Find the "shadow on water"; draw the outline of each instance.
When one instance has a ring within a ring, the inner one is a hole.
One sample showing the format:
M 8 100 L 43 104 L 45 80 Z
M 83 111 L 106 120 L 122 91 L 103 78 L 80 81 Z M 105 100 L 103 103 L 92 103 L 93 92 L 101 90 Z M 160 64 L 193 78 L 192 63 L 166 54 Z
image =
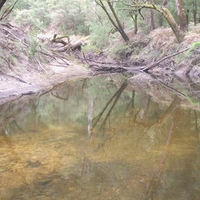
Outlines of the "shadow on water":
M 168 88 L 156 83 L 152 80 L 149 85 L 137 82 L 124 80 L 121 76 L 101 76 L 88 79 L 73 81 L 62 85 L 52 91 L 41 96 L 26 96 L 16 101 L 1 106 L 0 113 L 0 196 L 2 200 L 49 200 L 53 199 L 60 200 L 87 200 L 113 199 L 118 200 L 151 200 L 162 199 L 171 200 L 198 199 L 200 194 L 200 142 L 199 122 L 200 111 L 189 101 Z

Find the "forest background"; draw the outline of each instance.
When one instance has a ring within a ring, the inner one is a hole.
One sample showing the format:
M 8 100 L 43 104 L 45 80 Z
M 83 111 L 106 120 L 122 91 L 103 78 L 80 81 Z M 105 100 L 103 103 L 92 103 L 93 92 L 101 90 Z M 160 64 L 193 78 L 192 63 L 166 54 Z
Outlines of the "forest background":
M 184 32 L 188 30 L 188 26 L 191 22 L 195 25 L 200 22 L 200 5 L 198 0 L 151 0 L 147 1 L 143 0 L 119 0 L 115 1 L 101 0 L 78 0 L 74 1 L 68 0 L 45 0 L 41 1 L 25 0 L 13 1 L 15 0 L 3 0 L 6 2 L 1 11 L 2 15 L 0 19 L 5 18 L 6 14 L 13 5 L 15 5 L 11 13 L 8 14 L 7 20 L 14 24 L 21 27 L 25 31 L 35 36 L 48 33 L 52 35 L 53 34 L 58 33 L 70 35 L 90 35 L 90 41 L 92 42 L 93 46 L 99 48 L 107 46 L 114 35 L 117 32 L 121 34 L 125 41 L 130 39 L 128 35 L 134 31 L 134 34 L 140 33 L 141 31 L 147 34 L 151 31 L 159 27 L 164 27 L 171 26 L 176 35 L 179 29 Z M 175 31 L 172 23 L 177 23 L 179 28 L 175 27 Z M 177 39 L 181 42 L 182 38 Z
M 199 52 L 200 40 L 200 7 L 199 0 L 93 0 L 42 0 L 0 0 L 0 18 L 1 22 L 0 33 L 1 38 L 0 47 L 1 56 L 0 85 L 1 92 L 0 97 L 5 97 L 23 93 L 28 90 L 27 94 L 40 90 L 45 85 L 54 85 L 59 82 L 66 81 L 66 76 L 72 76 L 76 74 L 86 74 L 86 73 L 88 66 L 96 66 L 103 62 L 108 61 L 110 67 L 119 63 L 129 67 L 146 66 L 150 64 L 151 68 L 159 65 L 163 70 L 170 68 L 170 72 L 180 68 L 187 74 L 195 67 L 199 68 L 200 60 Z M 74 41 L 81 45 L 83 55 L 79 56 L 79 61 L 87 60 L 87 62 L 77 64 L 68 47 L 76 49 L 76 44 L 71 46 Z M 170 55 L 179 54 L 179 52 L 186 52 L 186 55 L 182 56 L 177 59 L 169 59 Z M 115 60 L 106 60 L 110 57 Z M 168 61 L 161 65 L 163 60 Z M 195 72 L 197 78 L 200 74 Z M 115 62 L 117 58 L 121 62 Z M 90 60 L 95 61 L 91 64 Z M 60 48 L 64 44 L 64 48 Z

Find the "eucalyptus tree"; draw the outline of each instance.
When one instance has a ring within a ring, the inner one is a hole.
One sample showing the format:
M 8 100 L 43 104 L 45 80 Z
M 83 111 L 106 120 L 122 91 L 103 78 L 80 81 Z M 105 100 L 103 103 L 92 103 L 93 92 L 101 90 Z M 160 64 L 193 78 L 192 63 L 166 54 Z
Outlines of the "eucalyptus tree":
M 178 42 L 180 43 L 182 42 L 185 35 L 185 33 L 179 27 L 179 26 L 175 20 L 172 14 L 169 9 L 165 6 L 163 6 L 168 4 L 168 1 L 165 0 L 163 1 L 161 6 L 156 4 L 152 2 L 152 3 L 148 1 L 144 0 L 121 0 L 122 4 L 123 2 L 125 6 L 126 5 L 128 10 L 137 10 L 142 16 L 141 11 L 141 10 L 145 8 L 147 9 L 151 9 L 155 10 L 160 13 L 161 13 L 164 18 L 165 18 L 172 30 L 176 37 Z M 180 3 L 181 0 L 177 1 L 178 2 Z M 181 8 L 180 10 L 182 11 Z
M 184 8 L 184 4 L 183 0 L 176 0 L 176 5 L 178 14 L 179 20 L 180 29 L 183 31 L 186 31 L 187 29 L 187 24 L 188 24 L 185 11 Z
M 100 6 L 106 14 L 109 20 L 116 29 L 121 35 L 125 42 L 128 42 L 129 40 L 129 38 L 127 34 L 126 34 L 122 25 L 115 9 L 115 3 L 117 3 L 117 1 L 107 0 L 95 0 L 96 4 Z
M 194 24 L 195 25 L 197 25 L 197 23 L 200 23 L 200 5 L 198 4 L 198 0 L 187 0 L 187 1 L 185 0 L 185 5 L 187 12 L 187 16 L 188 24 L 191 20 Z

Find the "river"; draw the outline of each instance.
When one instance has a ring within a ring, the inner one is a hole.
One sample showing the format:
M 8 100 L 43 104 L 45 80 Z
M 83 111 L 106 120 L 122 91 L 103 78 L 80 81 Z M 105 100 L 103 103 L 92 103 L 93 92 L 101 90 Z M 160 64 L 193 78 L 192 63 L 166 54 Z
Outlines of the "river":
M 200 116 L 198 98 L 190 98 L 188 92 L 183 89 L 179 92 L 180 86 L 174 89 L 170 86 L 156 84 L 155 80 L 146 84 L 136 84 L 135 80 L 129 81 L 119 75 L 112 75 L 108 76 L 99 76 L 91 78 L 73 80 L 59 86 L 47 93 L 23 96 L 19 99 L 0 106 L 0 200 L 110 200 L 185 200 L 197 200 L 200 196 Z

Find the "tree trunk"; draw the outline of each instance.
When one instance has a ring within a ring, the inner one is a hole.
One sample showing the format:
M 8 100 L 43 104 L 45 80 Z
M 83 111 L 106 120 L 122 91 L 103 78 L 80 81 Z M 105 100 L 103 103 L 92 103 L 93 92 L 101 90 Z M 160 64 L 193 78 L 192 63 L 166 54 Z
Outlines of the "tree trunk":
M 150 27 L 151 31 L 155 29 L 154 16 L 153 10 L 151 8 L 150 13 Z
M 193 5 L 193 14 L 194 24 L 196 27 L 197 21 L 197 2 L 198 1 L 194 0 Z
M 1 9 L 7 0 L 0 0 L 0 11 Z
M 186 14 L 187 26 L 188 28 L 189 24 L 189 11 L 190 13 L 189 9 L 187 9 Z
M 134 34 L 137 34 L 138 30 L 138 14 L 136 13 L 137 14 L 129 13 L 131 18 L 133 19 L 134 27 Z
M 105 6 L 102 0 L 97 1 L 97 0 L 96 1 L 96 2 L 104 11 L 108 17 L 108 18 L 112 24 L 117 30 L 121 35 L 125 42 L 128 42 L 129 40 L 129 38 L 125 32 L 119 20 L 119 18 L 118 18 L 116 13 L 110 1 L 108 1 L 110 0 L 106 1 L 114 17 L 115 21 L 114 21 L 112 17 Z
M 178 24 L 177 24 L 169 10 L 167 8 L 163 7 L 162 10 L 163 15 L 167 21 L 176 37 L 179 43 L 181 43 L 182 42 L 185 35 L 182 31 L 183 30 L 179 29 Z
M 183 0 L 176 0 L 177 11 L 178 13 L 179 19 L 180 29 L 183 31 L 187 31 L 187 20 L 186 15 L 184 9 Z
M 163 1 L 162 5 L 164 6 L 168 6 L 166 5 L 171 1 L 169 0 L 163 0 Z
M 151 8 L 150 11 L 150 29 L 152 32 L 155 28 L 154 16 L 154 12 Z M 153 0 L 148 1 L 153 4 Z
M 134 23 L 134 33 L 137 34 L 138 30 L 138 14 L 135 14 Z
M 144 8 L 151 9 L 155 10 L 162 14 L 163 16 L 167 21 L 176 37 L 178 42 L 181 43 L 183 41 L 185 34 L 179 27 L 171 13 L 167 8 L 163 6 L 159 6 L 152 3 L 153 4 L 147 3 L 143 3 L 139 4 L 124 4 L 127 6 L 132 7 L 132 9 L 133 11 L 140 10 Z M 176 1 L 180 1 L 182 0 L 178 0 Z
M 109 5 L 110 9 L 111 10 L 116 21 L 119 29 L 120 31 L 121 36 L 122 36 L 126 43 L 127 42 L 129 41 L 129 38 L 125 32 L 122 26 L 116 13 L 110 1 L 108 0 L 107 3 Z
M 200 23 L 200 12 L 199 14 L 198 23 Z
M 172 30 L 175 35 L 178 42 L 180 43 L 182 42 L 185 35 L 184 33 L 179 27 L 171 13 L 166 7 L 162 6 L 162 7 L 152 4 L 143 4 L 138 7 L 140 7 L 144 8 L 153 9 L 161 13 L 163 16 L 167 21 Z
M 158 17 L 158 26 L 161 27 L 163 26 L 163 22 L 164 18 L 162 14 L 160 13 Z

